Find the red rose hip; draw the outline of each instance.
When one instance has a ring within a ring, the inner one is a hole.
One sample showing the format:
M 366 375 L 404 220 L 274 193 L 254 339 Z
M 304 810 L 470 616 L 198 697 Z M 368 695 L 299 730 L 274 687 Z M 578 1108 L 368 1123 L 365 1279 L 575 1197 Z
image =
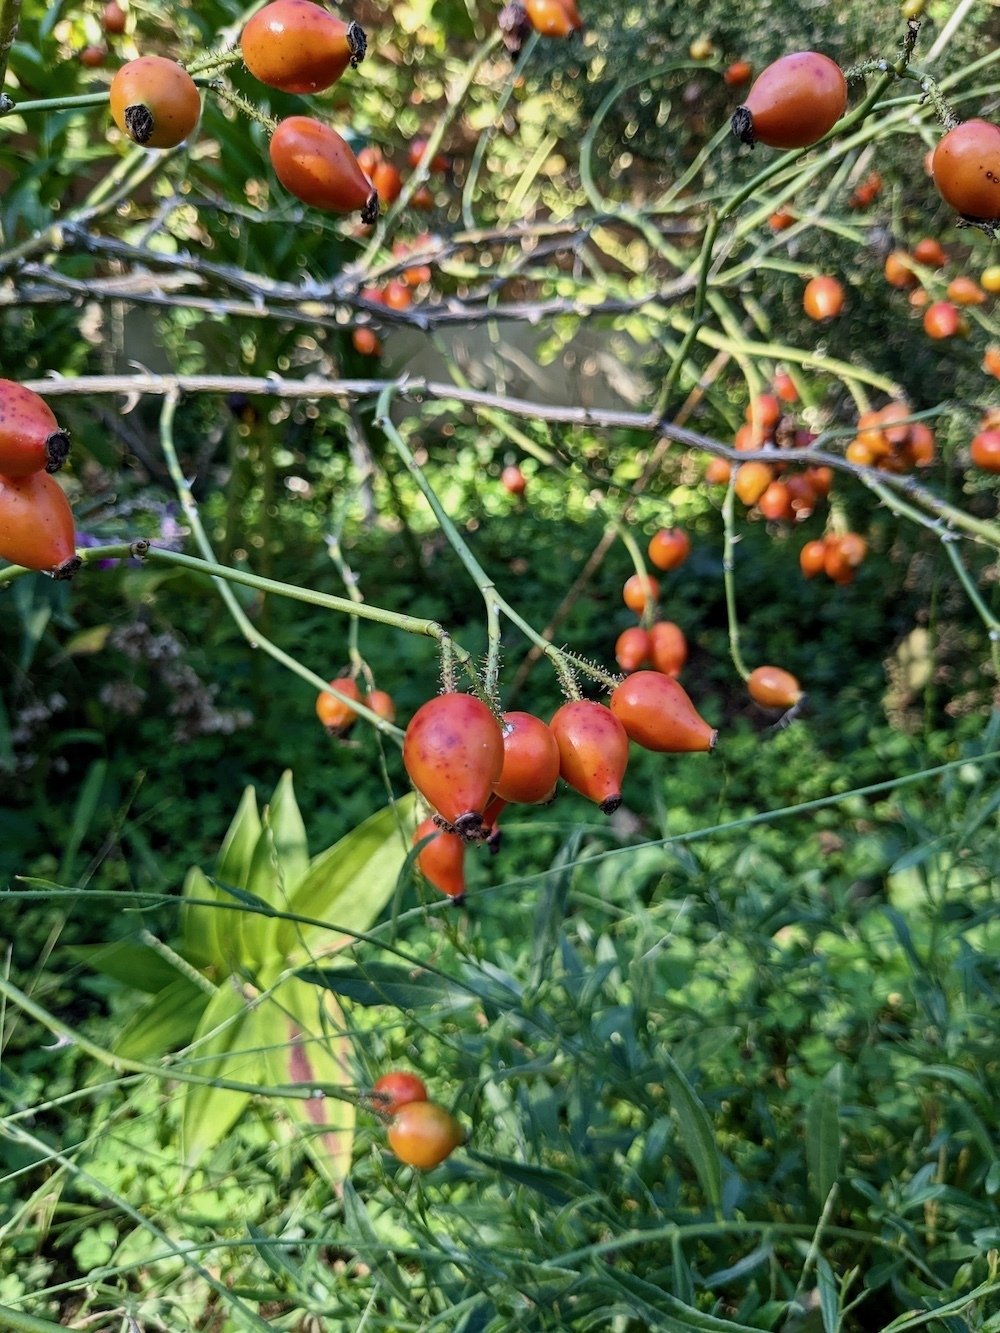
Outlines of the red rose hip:
M 503 767 L 504 747 L 500 724 L 485 703 L 473 696 L 462 693 L 446 693 L 429 700 L 418 709 L 406 730 L 403 749 L 404 765 L 413 784 L 430 805 L 463 837 L 478 837 L 482 828 L 482 815 Z

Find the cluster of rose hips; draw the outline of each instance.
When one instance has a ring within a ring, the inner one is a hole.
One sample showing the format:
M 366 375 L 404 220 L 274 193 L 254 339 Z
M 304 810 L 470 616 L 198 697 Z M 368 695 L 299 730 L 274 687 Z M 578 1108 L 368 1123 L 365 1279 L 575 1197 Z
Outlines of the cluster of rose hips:
M 807 542 L 800 552 L 800 567 L 805 577 L 810 579 L 822 573 L 836 584 L 844 586 L 853 582 L 856 570 L 866 557 L 869 545 L 863 536 L 853 531 L 840 533 L 828 533 L 824 537 Z
M 768 521 L 802 521 L 811 515 L 819 502 L 829 494 L 833 480 L 831 468 L 824 466 L 810 466 L 799 472 L 779 461 L 752 460 L 737 467 L 734 489 L 739 499 L 749 507 L 755 506 Z M 816 437 L 813 433 L 797 427 L 783 411 L 782 403 L 793 403 L 799 395 L 786 371 L 774 376 L 773 392 L 756 394 L 745 410 L 745 421 L 735 434 L 733 444 L 737 451 L 745 452 L 768 448 L 807 448 Z M 713 458 L 706 469 L 705 479 L 712 483 L 728 483 L 732 467 L 725 459 Z
M 934 431 L 924 422 L 908 420 L 911 410 L 908 404 L 895 399 L 879 410 L 872 410 L 862 413 L 858 420 L 857 433 L 845 450 L 845 458 L 853 463 L 896 473 L 906 473 L 914 467 L 928 466 L 934 462 L 936 454 Z
M 387 1139 L 396 1157 L 405 1164 L 423 1170 L 432 1169 L 446 1159 L 466 1138 L 458 1121 L 440 1104 L 428 1100 L 426 1086 L 418 1076 L 405 1071 L 392 1071 L 377 1079 L 367 1099 L 372 1108 L 388 1122 Z
M 70 578 L 81 562 L 75 553 L 75 525 L 69 502 L 53 475 L 61 466 L 69 452 L 69 436 L 59 426 L 50 408 L 38 395 L 13 381 L 0 379 L 0 557 L 26 568 L 48 572 L 59 578 Z
M 623 588 L 623 600 L 626 606 L 648 623 L 627 628 L 619 635 L 615 645 L 615 657 L 622 671 L 630 674 L 649 664 L 657 672 L 672 677 L 678 676 L 687 658 L 687 644 L 683 631 L 674 622 L 654 619 L 654 609 L 660 595 L 659 581 L 651 574 L 637 573 L 629 577 Z M 675 528 L 658 530 L 650 540 L 647 554 L 651 563 L 662 571 L 672 570 L 684 563 L 690 553 L 690 540 L 683 530 Z
M 391 724 L 396 718 L 395 702 L 387 692 L 376 689 L 363 696 L 355 679 L 350 676 L 341 676 L 329 681 L 330 690 L 320 693 L 317 697 L 315 708 L 319 720 L 331 736 L 342 738 L 347 734 L 358 718 L 358 714 L 351 706 L 351 701 L 364 704 L 370 711 Z
M 404 736 L 403 761 L 410 780 L 434 814 L 419 824 L 413 838 L 417 866 L 429 883 L 451 898 L 460 899 L 465 894 L 465 855 L 469 844 L 484 842 L 497 848 L 499 817 L 508 804 L 542 804 L 552 800 L 559 778 L 610 815 L 622 802 L 622 782 L 628 763 L 630 741 L 659 753 L 708 752 L 714 747 L 718 733 L 700 716 L 683 688 L 673 678 L 655 671 L 639 671 L 614 688 L 608 704 L 576 697 L 563 704 L 547 723 L 533 714 L 511 710 L 499 716 L 475 695 L 450 691 L 425 702 L 411 719 Z

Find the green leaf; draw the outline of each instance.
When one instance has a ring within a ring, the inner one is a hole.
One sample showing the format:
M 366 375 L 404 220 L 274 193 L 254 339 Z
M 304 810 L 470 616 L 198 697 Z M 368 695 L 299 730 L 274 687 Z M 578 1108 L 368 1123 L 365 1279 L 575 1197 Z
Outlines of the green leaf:
M 297 1084 L 353 1086 L 352 1044 L 345 1031 L 345 1018 L 334 995 L 292 976 L 260 1004 L 257 1032 L 269 1083 L 278 1085 Z M 301 1133 L 301 1143 L 331 1187 L 338 1193 L 351 1167 L 356 1114 L 355 1103 L 328 1096 L 305 1099 L 283 1098 L 282 1108 Z
M 228 979 L 208 1001 L 186 1055 L 184 1067 L 191 1072 L 212 1078 L 248 1082 L 261 1079 L 261 1059 L 255 1034 L 254 1013 L 238 986 Z M 250 1093 L 224 1087 L 186 1083 L 182 1090 L 182 1138 L 184 1163 L 193 1170 L 206 1152 L 216 1146 L 237 1120 L 249 1100 Z
M 229 945 L 231 921 L 236 915 L 232 910 L 211 905 L 222 902 L 224 895 L 198 866 L 192 866 L 186 877 L 182 892 L 182 900 L 195 899 L 197 903 L 185 903 L 182 910 L 183 928 L 183 954 L 201 967 L 214 969 L 218 980 L 231 970 L 230 961 L 234 955 Z
M 363 1201 L 357 1194 L 348 1178 L 343 1186 L 344 1225 L 347 1241 L 378 1274 L 387 1287 L 399 1298 L 409 1304 L 410 1295 L 408 1285 L 392 1256 L 391 1248 L 385 1242 L 380 1240 L 368 1215 Z
M 215 877 L 224 882 L 242 888 L 246 888 L 252 856 L 261 832 L 261 821 L 258 813 L 255 790 L 250 785 L 245 789 L 233 821 L 228 830 L 217 858 L 215 868 Z
M 810 1100 L 806 1120 L 806 1152 L 809 1183 L 815 1198 L 823 1206 L 838 1178 L 840 1158 L 840 1132 L 839 1117 L 842 1068 L 837 1064 L 827 1075 Z
M 309 867 L 309 858 L 306 831 L 294 794 L 291 770 L 285 770 L 266 811 L 266 819 L 272 831 L 286 891 L 290 896 L 304 877 Z
M 466 989 L 456 986 L 446 978 L 430 972 L 414 972 L 410 969 L 389 964 L 371 963 L 364 966 L 349 968 L 306 969 L 299 973 L 302 980 L 324 987 L 361 1006 L 391 1005 L 405 1012 L 468 1003 L 477 998 Z
M 113 1053 L 124 1058 L 148 1061 L 186 1045 L 193 1036 L 210 997 L 188 978 L 181 976 L 162 989 L 140 1008 L 125 1024 L 112 1047 Z
M 99 800 L 109 767 L 106 760 L 100 759 L 91 764 L 83 781 L 79 788 L 71 826 L 65 842 L 57 878 L 64 882 L 73 877 L 73 865 L 80 847 L 99 807 Z
M 722 1200 L 722 1179 L 721 1158 L 716 1144 L 711 1120 L 706 1110 L 682 1071 L 670 1057 L 666 1056 L 667 1066 L 662 1077 L 670 1097 L 672 1109 L 678 1118 L 684 1149 L 696 1171 L 703 1190 L 713 1209 L 721 1212 Z
M 288 910 L 299 915 L 329 922 L 327 927 L 281 923 L 276 939 L 281 957 L 301 961 L 333 952 L 353 943 L 353 935 L 338 933 L 338 927 L 362 933 L 371 927 L 391 897 L 408 852 L 407 840 L 400 832 L 400 824 L 408 831 L 412 823 L 414 798 L 411 794 L 373 814 L 331 847 L 314 858 L 293 896 Z
M 841 1321 L 839 1292 L 832 1268 L 826 1258 L 820 1254 L 817 1261 L 817 1274 L 824 1333 L 839 1333 Z
M 65 953 L 71 958 L 88 966 L 128 987 L 151 993 L 159 992 L 178 978 L 179 972 L 168 960 L 146 945 L 130 941 L 120 941 L 114 943 L 67 946 Z

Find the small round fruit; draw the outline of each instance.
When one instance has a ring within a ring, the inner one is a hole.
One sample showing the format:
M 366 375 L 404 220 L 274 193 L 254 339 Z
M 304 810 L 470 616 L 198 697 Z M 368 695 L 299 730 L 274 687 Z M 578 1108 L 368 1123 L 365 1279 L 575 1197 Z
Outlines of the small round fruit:
M 372 1087 L 372 1102 L 376 1110 L 390 1117 L 394 1116 L 402 1106 L 417 1102 L 427 1102 L 427 1090 L 423 1080 L 416 1075 L 407 1071 L 391 1071 L 377 1078 Z
M 404 1164 L 424 1170 L 431 1169 L 445 1160 L 464 1140 L 464 1134 L 458 1122 L 447 1110 L 436 1103 L 424 1100 L 411 1102 L 403 1106 L 394 1117 L 387 1131 L 387 1139 L 394 1154 Z
M 798 390 L 789 372 L 782 370 L 777 370 L 773 378 L 772 385 L 774 393 L 779 400 L 788 403 L 798 402 L 799 396 Z
M 959 275 L 951 280 L 946 290 L 947 299 L 959 306 L 966 306 L 983 304 L 986 300 L 986 293 L 974 279 L 966 275 Z
M 795 216 L 789 209 L 779 209 L 769 216 L 768 221 L 768 226 L 773 232 L 778 233 L 787 229 L 792 226 L 795 221 Z
M 715 53 L 715 46 L 711 39 L 706 35 L 702 35 L 692 41 L 689 47 L 689 55 L 692 60 L 701 61 L 710 59 Z
M 406 730 L 403 748 L 403 762 L 412 783 L 430 805 L 462 836 L 477 837 L 481 833 L 483 813 L 503 766 L 504 744 L 500 725 L 486 704 L 472 695 L 450 692 L 431 698 L 416 711 Z
M 913 258 L 919 263 L 928 267 L 938 268 L 946 266 L 947 261 L 947 255 L 940 243 L 937 239 L 927 237 L 920 240 L 913 248 Z
M 59 469 L 69 452 L 69 436 L 61 430 L 52 411 L 38 394 L 13 381 L 0 378 L 0 476 L 18 477 L 42 470 L 52 473 Z
M 120 130 L 140 146 L 152 148 L 171 148 L 183 142 L 196 127 L 201 111 L 200 93 L 191 76 L 176 62 L 161 56 L 145 56 L 128 62 L 117 70 L 110 84 L 109 93 L 111 113 Z
M 844 288 L 836 278 L 828 275 L 820 275 L 810 280 L 803 291 L 803 308 L 808 317 L 816 321 L 823 321 L 831 319 L 839 315 L 843 309 L 845 298 Z
M 431 211 L 435 206 L 435 199 L 433 193 L 426 184 L 419 187 L 410 198 L 409 204 L 411 208 L 421 211 Z
M 923 318 L 923 327 L 928 336 L 936 340 L 943 340 L 960 335 L 965 331 L 965 323 L 957 307 L 951 301 L 937 301 L 926 307 Z
M 274 0 L 252 16 L 243 29 L 240 44 L 243 60 L 251 74 L 267 86 L 289 93 L 308 94 L 327 89 L 340 78 L 348 66 L 357 67 L 366 53 L 366 38 L 358 23 L 346 23 L 311 0 Z
M 774 393 L 762 393 L 754 396 L 744 410 L 745 421 L 752 426 L 754 438 L 758 442 L 771 435 L 781 418 L 782 411 L 780 401 Z
M 752 77 L 753 69 L 752 65 L 747 60 L 737 60 L 730 64 L 723 73 L 723 78 L 726 85 L 732 87 L 738 87 L 750 81 Z
M 911 289 L 917 286 L 918 279 L 911 266 L 911 255 L 905 250 L 894 250 L 887 256 L 884 266 L 884 274 L 887 281 L 892 287 L 902 290 Z
M 799 562 L 803 575 L 807 578 L 812 578 L 823 572 L 826 549 L 826 542 L 817 539 L 807 542 L 800 551 Z
M 99 45 L 89 45 L 80 51 L 78 58 L 83 67 L 89 69 L 95 69 L 103 66 L 108 54 L 107 48 Z
M 413 296 L 409 287 L 403 280 L 393 279 L 387 284 L 382 293 L 382 301 L 389 308 L 401 311 L 408 309 L 413 303 Z
M 687 659 L 688 649 L 686 638 L 679 626 L 670 621 L 655 621 L 649 631 L 649 655 L 650 663 L 654 670 L 668 676 L 675 677 L 679 675 Z
M 542 36 L 567 37 L 584 26 L 575 4 L 575 0 L 522 0 L 531 26 Z
M 781 480 L 775 480 L 770 484 L 759 498 L 757 504 L 761 514 L 768 520 L 774 522 L 792 520 L 795 515 L 791 505 L 791 497 L 786 483 Z
M 615 658 L 622 671 L 629 673 L 646 664 L 649 658 L 650 644 L 648 632 L 640 626 L 633 626 L 626 629 L 619 635 L 615 645 Z
M 348 213 L 360 210 L 363 223 L 372 223 L 378 218 L 378 195 L 367 176 L 363 173 L 350 147 L 334 130 L 311 117 L 291 116 L 280 122 L 271 139 L 269 148 L 270 158 L 279 181 L 293 195 L 309 205 L 334 213 Z
M 718 732 L 701 718 L 683 687 L 675 680 L 656 671 L 641 671 L 632 675 L 614 690 L 610 703 L 611 711 L 622 725 L 629 738 L 646 749 L 664 753 L 683 753 L 706 752 L 714 748 Z
M 659 529 L 650 540 L 648 548 L 648 558 L 653 565 L 663 571 L 669 571 L 684 563 L 690 552 L 691 546 L 689 537 L 682 529 L 674 527 L 669 529 Z
M 554 793 L 560 770 L 560 755 L 558 745 L 550 729 L 542 720 L 527 712 L 512 711 L 503 714 L 502 723 L 504 752 L 503 767 L 493 787 L 494 793 L 506 802 L 537 804 L 549 801 Z
M 794 675 L 779 667 L 766 665 L 757 668 L 751 673 L 747 681 L 748 692 L 753 700 L 763 707 L 789 709 L 799 702 L 804 693 Z
M 980 276 L 980 283 L 983 289 L 991 294 L 1000 294 L 1000 264 L 996 265 L 992 265 L 985 269 Z
M 352 331 L 352 344 L 354 348 L 360 355 L 377 357 L 381 355 L 382 347 L 380 340 L 372 328 L 366 326 L 357 328 Z
M 972 463 L 978 468 L 989 473 L 1000 473 L 1000 429 L 989 429 L 980 432 L 972 439 L 970 447 L 970 455 Z
M 508 493 L 515 496 L 521 496 L 526 490 L 527 480 L 521 469 L 515 465 L 510 465 L 503 468 L 501 475 L 501 484 Z
M 637 614 L 642 615 L 648 604 L 655 602 L 659 596 L 659 584 L 657 579 L 650 575 L 635 573 L 627 580 L 623 588 L 623 601 L 628 608 Z
M 395 201 L 402 192 L 403 184 L 402 178 L 397 168 L 393 164 L 383 160 L 377 164 L 371 176 L 372 183 L 375 188 L 382 206 L 387 207 Z
M 67 578 L 80 564 L 75 554 L 75 526 L 69 502 L 56 480 L 42 469 L 20 477 L 0 477 L 0 557 L 26 568 L 51 572 Z
M 560 755 L 560 774 L 569 786 L 597 804 L 605 814 L 612 814 L 621 804 L 621 785 L 628 762 L 628 736 L 620 722 L 608 708 L 598 702 L 585 700 L 572 700 L 557 710 L 549 724 L 558 746 Z
M 1000 379 L 1000 344 L 989 344 L 985 350 L 982 363 L 982 368 L 984 372 Z
M 368 708 L 382 719 L 391 723 L 395 721 L 396 713 L 395 705 L 391 695 L 385 691 L 376 689 L 367 696 L 366 703 Z
M 847 103 L 847 85 L 842 71 L 834 61 L 817 52 L 796 52 L 783 56 L 763 70 L 752 86 L 744 103 L 732 116 L 732 130 L 742 142 L 751 146 L 758 142 L 777 148 L 798 148 L 814 144 L 828 132 L 844 113 Z
M 457 901 L 463 899 L 466 891 L 464 861 L 467 843 L 458 835 L 441 829 L 432 817 L 420 822 L 412 838 L 413 847 L 427 839 L 429 840 L 416 855 L 416 863 L 418 870 L 433 887 L 446 896 Z
M 338 736 L 344 736 L 357 720 L 358 716 L 346 700 L 361 701 L 361 693 L 355 681 L 349 677 L 341 677 L 330 681 L 330 687 L 338 693 L 324 692 L 318 695 L 315 707 L 318 718 L 329 733 Z M 345 696 L 342 700 L 338 695 Z
M 720 457 L 711 457 L 707 465 L 704 476 L 706 483 L 717 485 L 728 483 L 732 470 L 732 466 L 727 459 Z
M 973 119 L 960 123 L 943 137 L 934 151 L 932 169 L 935 186 L 948 204 L 964 217 L 991 222 L 1000 221 L 1000 126 L 981 119 Z
M 758 461 L 752 461 L 741 465 L 737 470 L 734 486 L 735 492 L 739 499 L 748 506 L 755 504 L 763 494 L 774 478 L 773 470 L 768 464 Z
M 105 34 L 111 36 L 121 35 L 126 31 L 127 17 L 125 10 L 114 0 L 109 0 L 102 11 L 101 20 L 101 25 Z

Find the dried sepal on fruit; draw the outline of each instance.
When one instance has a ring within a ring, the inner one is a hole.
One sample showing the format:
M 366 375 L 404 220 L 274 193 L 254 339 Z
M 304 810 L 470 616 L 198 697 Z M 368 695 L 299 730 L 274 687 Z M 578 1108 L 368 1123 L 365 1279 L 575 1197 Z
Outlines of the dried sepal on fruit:
M 824 136 L 844 113 L 847 103 L 847 85 L 842 70 L 833 60 L 817 51 L 788 53 L 766 67 L 754 82 L 744 102 L 733 115 L 731 122 L 732 131 L 740 141 L 752 147 L 758 142 L 772 147 L 788 149 L 809 146 Z

